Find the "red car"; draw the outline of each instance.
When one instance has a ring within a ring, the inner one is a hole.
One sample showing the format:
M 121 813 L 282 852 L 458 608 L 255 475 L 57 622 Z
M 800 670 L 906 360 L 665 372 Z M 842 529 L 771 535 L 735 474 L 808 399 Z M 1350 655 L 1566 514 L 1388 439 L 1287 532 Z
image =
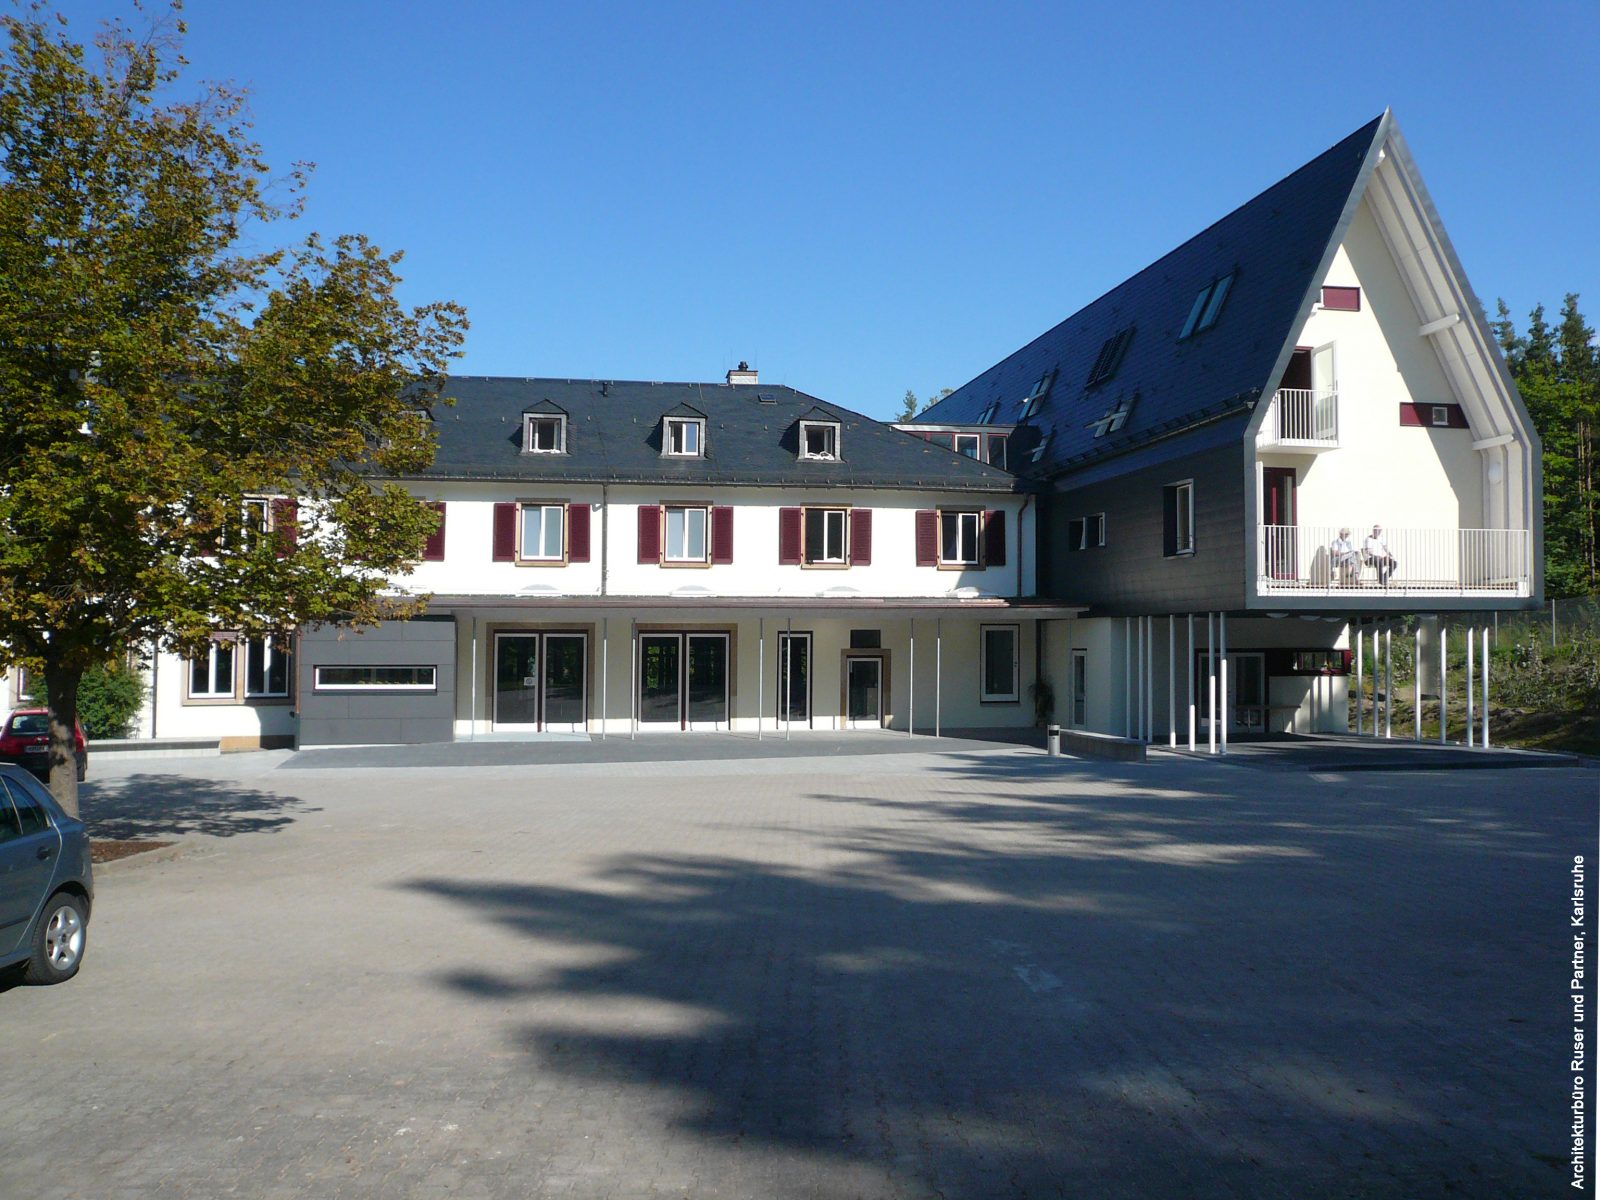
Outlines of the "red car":
M 0 732 L 0 762 L 14 763 L 42 778 L 48 778 L 48 748 L 49 736 L 48 711 L 43 708 L 21 708 L 13 711 Z M 87 760 L 86 741 L 80 724 L 75 723 L 75 755 L 77 763 L 77 779 L 81 782 L 86 778 Z

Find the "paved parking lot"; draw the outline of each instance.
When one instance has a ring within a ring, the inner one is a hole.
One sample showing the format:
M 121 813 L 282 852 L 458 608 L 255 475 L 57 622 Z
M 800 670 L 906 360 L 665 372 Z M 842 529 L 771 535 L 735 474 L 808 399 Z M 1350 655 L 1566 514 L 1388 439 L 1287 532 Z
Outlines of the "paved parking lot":
M 182 856 L 103 871 L 84 973 L 66 987 L 0 992 L 0 1197 L 366 1197 L 1503 1197 L 1567 1195 L 1569 872 L 1572 854 L 1594 855 L 1598 771 L 1546 770 L 1332 774 L 1253 771 L 1169 758 L 1140 767 L 1048 762 L 1033 751 L 964 749 L 946 754 L 428 769 L 279 769 L 283 753 L 105 766 L 85 805 L 106 831 L 183 836 Z

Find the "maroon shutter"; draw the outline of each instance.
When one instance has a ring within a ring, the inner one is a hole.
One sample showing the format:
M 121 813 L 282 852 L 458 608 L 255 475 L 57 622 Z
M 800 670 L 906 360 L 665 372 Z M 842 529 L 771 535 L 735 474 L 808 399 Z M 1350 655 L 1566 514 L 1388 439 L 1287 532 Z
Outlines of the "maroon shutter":
M 277 548 L 277 557 L 282 558 L 293 553 L 297 547 L 298 531 L 298 509 L 297 500 L 280 498 L 271 500 L 272 526 Z
M 797 565 L 801 563 L 801 508 L 785 507 L 779 510 L 779 531 L 778 560 L 781 565 Z
M 871 564 L 872 556 L 872 511 L 868 509 L 852 509 L 850 516 L 850 561 L 852 565 L 866 566 Z
M 1349 286 L 1324 286 L 1322 290 L 1322 304 L 1325 309 L 1336 311 L 1360 311 L 1360 288 Z
M 983 560 L 985 566 L 1005 566 L 1007 560 L 1006 551 L 1005 512 L 1000 510 L 986 510 L 984 514 L 984 533 Z
M 493 561 L 516 561 L 516 543 L 517 503 L 503 502 L 494 504 L 493 519 Z
M 425 542 L 422 557 L 423 561 L 434 562 L 444 561 L 445 555 L 445 523 L 446 503 L 436 502 L 430 506 L 437 515 L 439 520 L 438 526 Z
M 933 510 L 918 510 L 915 514 L 915 542 L 916 562 L 917 566 L 936 566 L 938 562 L 938 513 Z
M 711 509 L 711 563 L 716 564 L 732 564 L 734 557 L 734 509 L 730 506 L 716 506 Z
M 567 515 L 568 561 L 574 563 L 586 563 L 590 561 L 591 553 L 591 509 L 588 503 L 573 503 L 568 506 Z
M 659 563 L 661 559 L 661 540 L 660 505 L 641 505 L 638 509 L 638 551 L 637 558 L 639 563 Z

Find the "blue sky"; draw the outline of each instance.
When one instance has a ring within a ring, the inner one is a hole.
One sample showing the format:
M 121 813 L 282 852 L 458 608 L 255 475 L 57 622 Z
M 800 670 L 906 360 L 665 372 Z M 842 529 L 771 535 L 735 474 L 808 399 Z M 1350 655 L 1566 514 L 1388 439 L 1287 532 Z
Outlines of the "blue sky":
M 193 0 L 185 9 L 192 76 L 246 82 L 269 163 L 316 162 L 305 223 L 325 232 L 364 231 L 386 248 L 406 250 L 407 300 L 456 299 L 472 318 L 462 373 L 683 380 L 716 378 L 742 357 L 778 381 L 875 415 L 891 415 L 908 387 L 922 396 L 967 380 L 1382 111 L 1393 107 L 1475 288 L 1488 306 L 1503 295 L 1517 314 L 1579 290 L 1592 323 L 1600 316 L 1600 71 L 1600 12 L 1592 0 L 1516 6 L 1481 3 L 983 4 L 563 4 Z M 81 33 L 127 5 L 85 0 L 63 5 Z

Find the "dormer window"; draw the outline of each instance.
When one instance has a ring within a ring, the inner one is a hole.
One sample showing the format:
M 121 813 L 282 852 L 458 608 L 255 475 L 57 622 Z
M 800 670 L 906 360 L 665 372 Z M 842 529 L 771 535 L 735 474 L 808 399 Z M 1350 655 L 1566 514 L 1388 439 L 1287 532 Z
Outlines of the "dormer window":
M 702 418 L 674 417 L 664 417 L 663 455 L 678 457 L 700 457 L 704 455 L 705 423 Z
M 566 417 L 560 415 L 538 414 L 525 414 L 525 452 L 535 454 L 565 454 Z
M 805 459 L 827 461 L 836 461 L 839 457 L 839 425 L 827 422 L 804 421 L 800 422 L 800 458 Z

